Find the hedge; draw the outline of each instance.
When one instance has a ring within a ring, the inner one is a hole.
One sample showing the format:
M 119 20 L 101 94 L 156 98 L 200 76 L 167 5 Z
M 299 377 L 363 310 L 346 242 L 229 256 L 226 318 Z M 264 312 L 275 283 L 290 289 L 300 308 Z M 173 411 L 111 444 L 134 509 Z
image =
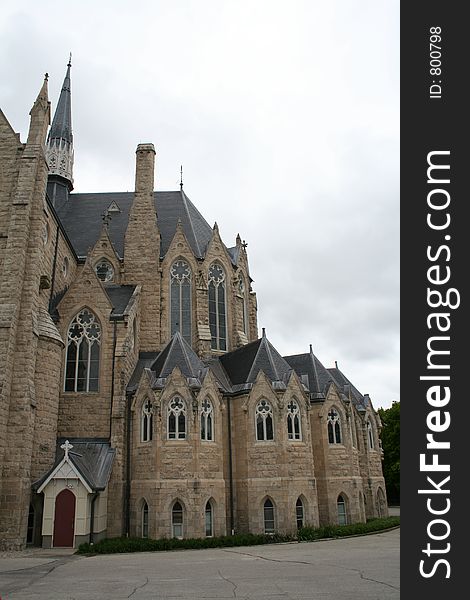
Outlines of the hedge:
M 301 528 L 294 534 L 239 534 L 232 536 L 226 536 L 202 538 L 187 538 L 183 539 L 169 538 L 154 539 L 126 537 L 105 539 L 95 544 L 84 543 L 79 546 L 77 554 L 102 554 L 157 551 L 167 551 L 172 550 L 246 546 L 303 541 L 310 541 L 325 538 L 331 538 L 370 533 L 400 525 L 400 517 L 387 518 L 370 520 L 366 523 L 358 523 L 351 525 L 337 526 L 333 525 L 318 528 L 308 527 Z

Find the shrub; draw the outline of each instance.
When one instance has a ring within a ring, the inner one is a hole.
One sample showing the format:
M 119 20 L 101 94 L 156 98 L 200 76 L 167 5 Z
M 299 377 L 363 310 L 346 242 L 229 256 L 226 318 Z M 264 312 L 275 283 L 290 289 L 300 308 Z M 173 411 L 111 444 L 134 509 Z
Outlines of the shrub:
M 232 536 L 225 536 L 205 538 L 187 538 L 183 539 L 169 538 L 154 539 L 144 538 L 115 538 L 105 539 L 93 545 L 86 543 L 80 545 L 77 552 L 81 554 L 102 554 L 175 550 L 182 549 L 193 549 L 223 547 L 247 546 L 298 541 L 311 541 L 324 538 L 330 538 L 369 533 L 396 526 L 400 523 L 400 517 L 390 517 L 379 519 L 374 519 L 367 522 L 341 526 L 329 525 L 317 528 L 307 526 L 302 528 L 294 535 L 276 533 L 272 535 L 262 534 L 239 534 Z

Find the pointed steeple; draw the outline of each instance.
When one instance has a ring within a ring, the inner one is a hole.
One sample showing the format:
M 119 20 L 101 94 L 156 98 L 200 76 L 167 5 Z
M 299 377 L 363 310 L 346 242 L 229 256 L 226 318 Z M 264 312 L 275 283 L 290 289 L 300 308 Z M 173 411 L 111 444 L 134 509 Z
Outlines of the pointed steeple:
M 47 140 L 46 157 L 49 168 L 48 196 L 57 209 L 68 197 L 68 193 L 73 189 L 73 165 L 74 157 L 71 110 L 71 79 L 70 75 L 71 65 L 71 54 L 66 73 L 59 99 Z
M 43 146 L 47 129 L 50 123 L 50 103 L 48 97 L 48 75 L 46 72 L 42 86 L 30 112 L 31 119 L 27 142 L 29 144 L 38 144 Z

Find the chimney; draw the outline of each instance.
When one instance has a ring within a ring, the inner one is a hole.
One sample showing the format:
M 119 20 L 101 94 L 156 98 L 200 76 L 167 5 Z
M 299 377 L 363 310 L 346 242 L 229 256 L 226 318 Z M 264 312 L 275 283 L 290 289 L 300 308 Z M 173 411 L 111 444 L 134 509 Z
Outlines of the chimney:
M 156 153 L 154 145 L 150 142 L 145 144 L 138 144 L 136 152 L 136 166 L 135 189 L 135 194 L 148 194 L 153 196 L 154 186 L 154 177 L 155 157 Z

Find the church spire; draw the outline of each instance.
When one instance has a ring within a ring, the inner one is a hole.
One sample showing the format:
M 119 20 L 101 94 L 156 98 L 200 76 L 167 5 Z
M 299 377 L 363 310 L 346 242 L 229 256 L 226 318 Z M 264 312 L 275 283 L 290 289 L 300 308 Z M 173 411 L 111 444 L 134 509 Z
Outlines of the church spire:
M 73 158 L 74 160 L 72 125 L 71 108 L 71 79 L 70 75 L 71 65 L 71 55 L 70 55 L 66 73 L 57 106 L 47 140 L 46 157 L 49 168 L 48 194 L 53 204 L 57 206 L 59 199 L 65 200 L 68 194 L 73 188 Z

